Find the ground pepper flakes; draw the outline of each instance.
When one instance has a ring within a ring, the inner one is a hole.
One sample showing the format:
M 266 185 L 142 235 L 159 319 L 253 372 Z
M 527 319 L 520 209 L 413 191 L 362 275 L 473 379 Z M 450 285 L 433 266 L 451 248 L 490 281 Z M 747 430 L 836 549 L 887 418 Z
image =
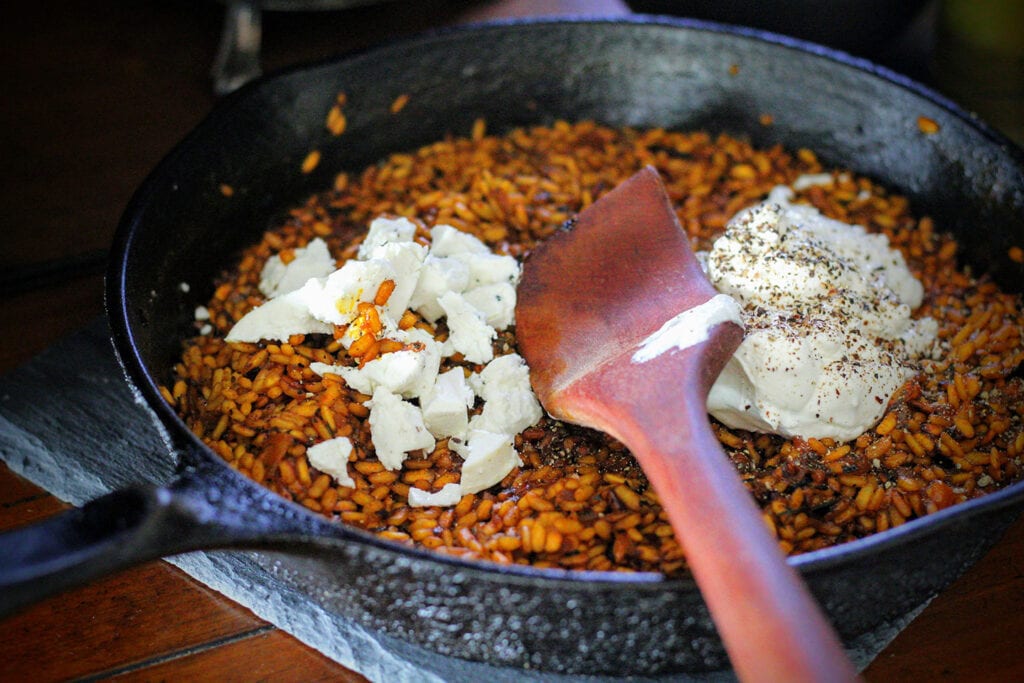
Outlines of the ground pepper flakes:
M 545 418 L 515 438 L 524 464 L 491 489 L 466 496 L 452 509 L 408 507 L 409 488 L 437 489 L 458 479 L 461 461 L 442 441 L 431 454 L 413 454 L 400 472 L 388 471 L 376 460 L 369 437 L 367 398 L 334 377 L 321 377 L 309 370 L 309 362 L 353 362 L 332 335 L 294 337 L 286 344 L 226 344 L 222 337 L 243 314 L 264 300 L 257 287 L 262 266 L 271 255 L 305 245 L 315 234 L 325 238 L 336 258 L 352 257 L 370 220 L 383 213 L 421 220 L 423 229 L 444 222 L 481 237 L 499 252 L 521 256 L 573 215 L 645 165 L 657 167 L 695 248 L 707 248 L 735 212 L 763 198 L 772 186 L 824 170 L 812 150 L 757 149 L 739 139 L 700 132 L 622 129 L 561 121 L 549 126 L 446 140 L 386 159 L 356 175 L 339 176 L 334 186 L 292 210 L 218 279 L 208 307 L 213 332 L 188 339 L 164 395 L 195 433 L 232 466 L 281 495 L 333 519 L 364 528 L 390 540 L 467 558 L 569 569 L 684 572 L 686 560 L 655 494 L 634 458 L 621 444 L 602 434 Z M 992 491 L 1022 477 L 1024 385 L 1018 369 L 1024 360 L 1022 300 L 956 267 L 956 243 L 930 217 L 914 218 L 906 199 L 853 174 L 832 170 L 833 185 L 811 187 L 796 196 L 834 218 L 886 234 L 924 284 L 926 297 L 919 313 L 938 320 L 941 352 L 896 394 L 879 424 L 850 443 L 792 439 L 713 427 L 786 553 L 802 553 L 864 537 Z M 307 463 L 306 448 L 331 436 L 349 436 L 356 447 L 348 467 L 356 488 L 339 487 Z M 503 352 L 515 346 L 514 329 L 499 334 L 494 347 Z M 443 334 L 412 314 L 402 322 Z

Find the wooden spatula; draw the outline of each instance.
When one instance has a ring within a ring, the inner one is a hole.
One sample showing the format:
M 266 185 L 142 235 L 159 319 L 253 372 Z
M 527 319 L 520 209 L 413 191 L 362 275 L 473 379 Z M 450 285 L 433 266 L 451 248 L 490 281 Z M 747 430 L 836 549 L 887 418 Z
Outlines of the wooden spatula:
M 791 568 L 712 431 L 705 407 L 710 387 L 743 338 L 742 328 L 731 321 L 708 325 L 704 341 L 652 353 L 636 354 L 653 333 L 683 311 L 707 311 L 705 304 L 717 294 L 700 269 L 656 171 L 647 167 L 578 215 L 577 219 L 538 246 L 527 258 L 518 292 L 516 331 L 519 348 L 530 367 L 531 382 L 543 406 L 553 417 L 602 430 L 624 443 L 634 453 L 661 500 L 740 680 L 794 683 L 854 680 L 857 676 L 834 631 L 795 570 Z

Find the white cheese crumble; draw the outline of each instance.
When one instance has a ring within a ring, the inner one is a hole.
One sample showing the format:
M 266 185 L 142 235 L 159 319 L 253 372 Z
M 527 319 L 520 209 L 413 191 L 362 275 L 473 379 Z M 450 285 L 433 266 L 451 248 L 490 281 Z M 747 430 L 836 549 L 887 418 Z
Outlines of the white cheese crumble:
M 496 330 L 487 324 L 485 315 L 474 307 L 460 294 L 450 290 L 437 299 L 438 303 L 446 314 L 449 331 L 449 338 L 445 345 L 451 350 L 446 355 L 462 354 L 470 363 L 486 363 L 493 358 L 492 342 L 496 335 Z
M 438 304 L 438 299 L 448 291 L 463 292 L 469 285 L 469 269 L 465 263 L 452 257 L 441 257 L 429 252 L 423 263 L 417 285 L 410 302 L 410 307 L 432 324 L 445 315 L 444 309 Z
M 823 172 L 824 173 L 806 174 L 801 175 L 794 180 L 792 184 L 792 189 L 796 191 L 802 191 L 815 186 L 826 186 L 834 184 L 835 181 L 831 173 Z
M 372 220 L 367 233 L 356 254 L 359 260 L 366 260 L 374 258 L 378 249 L 392 243 L 411 243 L 414 239 L 416 227 L 414 223 L 404 218 L 393 219 L 385 217 L 379 217 Z
M 480 430 L 471 430 L 465 443 L 454 440 L 449 442 L 450 448 L 464 458 L 461 474 L 460 485 L 463 494 L 478 492 L 488 488 L 501 481 L 507 473 L 522 463 L 514 447 L 514 436 L 506 433 L 497 433 Z
M 485 285 L 497 283 L 504 283 L 514 285 L 518 282 L 520 271 L 519 263 L 513 257 L 491 253 L 481 254 L 475 253 L 456 253 L 451 257 L 461 262 L 467 267 L 469 274 L 469 281 L 467 289 L 473 289 Z
M 791 204 L 792 190 L 779 186 L 763 203 L 736 214 L 705 259 L 710 280 L 719 291 L 733 297 L 743 306 L 747 336 L 714 385 L 707 400 L 709 412 L 729 427 L 809 438 L 833 438 L 844 442 L 857 437 L 880 419 L 893 393 L 914 373 L 914 362 L 927 352 L 936 337 L 937 323 L 929 318 L 913 320 L 910 313 L 922 302 L 923 288 L 908 269 L 900 252 L 890 247 L 885 236 L 826 218 L 813 207 Z
M 539 402 L 532 390 L 529 379 L 529 369 L 525 361 L 520 355 L 513 353 L 493 359 L 481 372 L 470 377 L 470 384 L 474 390 L 484 401 L 483 411 L 471 419 L 469 426 L 471 430 L 479 430 L 514 435 L 534 424 L 541 418 L 543 412 Z
M 393 280 L 397 277 L 394 267 L 387 261 L 380 259 L 374 259 L 367 261 L 351 260 L 325 278 L 312 278 L 293 294 L 307 309 L 312 316 L 318 320 L 334 325 L 346 325 L 356 317 L 359 303 L 372 301 L 384 280 Z
M 288 264 L 284 263 L 280 255 L 275 255 L 269 258 L 262 269 L 259 289 L 266 297 L 271 298 L 297 290 L 311 278 L 325 277 L 335 270 L 335 259 L 330 255 L 326 242 L 319 238 L 314 238 L 304 248 L 295 248 L 293 258 Z
M 327 373 L 341 376 L 352 389 L 371 396 L 379 386 L 408 399 L 419 398 L 433 387 L 441 362 L 441 345 L 427 332 L 415 328 L 407 332 L 398 330 L 393 336 L 407 345 L 404 349 L 384 354 L 370 361 L 361 367 L 336 365 L 314 362 L 310 364 L 311 370 L 321 376 Z
M 664 323 L 661 328 L 643 340 L 631 358 L 633 363 L 645 363 L 673 349 L 681 350 L 703 342 L 707 339 L 711 328 L 724 322 L 733 322 L 742 327 L 742 311 L 734 298 L 724 294 L 717 294 L 704 303 L 682 312 Z
M 449 441 L 450 448 L 464 459 L 461 472 L 460 482 L 447 484 L 439 492 L 429 493 L 414 488 L 410 489 L 409 502 L 411 507 L 437 505 L 456 505 L 463 495 L 482 491 L 498 483 L 514 468 L 523 464 L 514 447 L 514 435 L 477 430 L 471 430 L 467 440 L 453 439 Z
M 439 491 L 431 493 L 417 488 L 410 488 L 409 493 L 408 500 L 411 507 L 422 507 L 431 506 L 450 507 L 456 505 L 461 499 L 463 495 L 462 488 L 459 483 L 450 483 L 443 486 Z
M 377 247 L 372 252 L 372 260 L 380 260 L 389 264 L 392 270 L 395 287 L 384 307 L 385 312 L 396 320 L 410 307 L 410 301 L 417 286 L 421 268 L 427 253 L 427 248 L 413 241 L 403 243 L 390 243 Z
M 367 405 L 371 408 L 368 419 L 371 429 L 371 438 L 379 461 L 389 470 L 400 469 L 408 453 L 417 450 L 432 451 L 435 445 L 435 440 L 424 424 L 420 408 L 382 387 L 377 387 Z
M 464 292 L 463 297 L 469 304 L 483 315 L 486 324 L 496 329 L 504 329 L 514 324 L 514 315 L 516 300 L 516 293 L 515 286 L 509 282 L 497 282 L 479 286 Z
M 459 230 L 453 226 L 441 224 L 431 229 L 431 253 L 439 257 L 453 256 L 459 254 L 474 254 L 486 256 L 492 254 L 491 250 L 480 239 L 473 235 Z
M 311 313 L 299 290 L 269 300 L 253 309 L 235 324 L 226 336 L 228 342 L 246 342 L 255 343 L 264 339 L 284 341 L 294 334 L 329 333 L 333 330 L 331 325 L 314 317 Z
M 346 437 L 336 437 L 307 448 L 306 453 L 310 465 L 333 478 L 339 485 L 354 488 L 356 484 L 347 471 L 347 464 L 353 449 L 350 439 Z
M 468 413 L 475 403 L 475 394 L 468 384 L 461 368 L 454 368 L 436 376 L 433 386 L 420 399 L 424 422 L 430 432 L 438 439 L 451 437 L 464 438 L 468 429 L 469 418 Z

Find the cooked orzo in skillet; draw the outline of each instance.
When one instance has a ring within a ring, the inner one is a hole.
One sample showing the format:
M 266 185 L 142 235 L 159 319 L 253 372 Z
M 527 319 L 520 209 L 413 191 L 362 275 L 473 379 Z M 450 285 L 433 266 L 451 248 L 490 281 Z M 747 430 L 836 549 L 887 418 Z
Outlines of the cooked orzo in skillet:
M 479 238 L 496 253 L 522 258 L 531 246 L 644 165 L 657 167 L 695 248 L 706 250 L 738 211 L 762 200 L 772 188 L 815 176 L 814 183 L 798 183 L 794 201 L 815 206 L 827 216 L 886 235 L 924 287 L 923 301 L 914 318 L 933 317 L 938 327 L 935 351 L 895 393 L 876 425 L 850 441 L 776 436 L 714 426 L 717 434 L 787 553 L 802 553 L 862 537 L 987 493 L 1022 477 L 1024 382 L 1016 370 L 1024 360 L 1022 300 L 956 265 L 957 244 L 928 217 L 915 217 L 904 198 L 846 171 L 824 169 L 811 150 L 756 149 L 743 140 L 701 132 L 613 129 L 589 122 L 514 130 L 503 136 L 487 136 L 480 121 L 469 138 L 447 139 L 409 153 L 396 154 L 356 175 L 339 174 L 333 188 L 315 196 L 274 225 L 217 282 L 213 297 L 197 314 L 198 336 L 188 340 L 165 395 L 192 430 L 235 468 L 287 498 L 323 514 L 394 540 L 464 557 L 575 569 L 681 572 L 686 561 L 652 489 L 629 451 L 605 435 L 542 417 L 513 437 L 519 461 L 498 483 L 439 506 L 410 506 L 410 490 L 437 493 L 463 477 L 460 443 L 443 438 L 386 467 L 371 440 L 370 397 L 324 366 L 355 366 L 402 348 L 402 343 L 357 346 L 351 323 L 280 341 L 224 341 L 237 322 L 268 298 L 259 285 L 271 257 L 286 265 L 319 237 L 338 266 L 359 258 L 359 247 L 373 219 L 407 217 L 417 226 L 412 240 L 428 248 L 432 226 L 449 225 Z M 321 471 L 311 464 L 309 449 L 340 437 L 352 446 L 342 471 Z M 395 322 L 443 341 L 450 335 L 446 321 L 408 312 Z M 441 361 L 441 373 L 456 369 L 469 378 L 485 364 L 457 352 Z M 497 333 L 489 352 L 498 358 L 515 351 L 514 324 Z M 471 413 L 483 409 L 470 395 Z M 391 292 L 373 292 L 385 304 Z

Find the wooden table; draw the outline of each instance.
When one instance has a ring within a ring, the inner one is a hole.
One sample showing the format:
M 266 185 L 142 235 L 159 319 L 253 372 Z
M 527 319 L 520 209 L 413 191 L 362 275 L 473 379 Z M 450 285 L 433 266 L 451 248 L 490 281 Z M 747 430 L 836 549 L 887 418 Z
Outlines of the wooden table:
M 94 0 L 90 2 L 27 3 L 7 12 L 1 31 L 3 106 L 0 110 L 0 137 L 3 147 L 1 272 L 4 304 L 0 309 L 0 372 L 8 370 L 102 313 L 100 265 L 121 211 L 147 172 L 215 104 L 208 75 L 220 34 L 223 10 L 219 4 L 180 0 Z M 139 680 L 189 680 L 358 681 L 363 680 L 164 562 L 155 562 L 52 599 L 0 623 L 0 680 L 37 681 L 117 677 Z M 1021 520 L 992 552 L 938 599 L 888 647 L 866 672 L 868 680 L 1024 680 L 1024 660 L 1018 653 L 1024 629 L 1024 527 Z M 473 4 L 420 0 L 320 14 L 270 14 L 264 17 L 263 63 L 269 69 L 325 56 L 424 28 L 499 13 L 534 13 L 542 6 L 561 12 L 575 9 L 623 12 L 618 0 Z M 61 510 L 62 503 L 0 466 L 0 531 L 40 519 Z M 32 280 L 26 267 L 56 260 L 66 267 L 60 272 Z

